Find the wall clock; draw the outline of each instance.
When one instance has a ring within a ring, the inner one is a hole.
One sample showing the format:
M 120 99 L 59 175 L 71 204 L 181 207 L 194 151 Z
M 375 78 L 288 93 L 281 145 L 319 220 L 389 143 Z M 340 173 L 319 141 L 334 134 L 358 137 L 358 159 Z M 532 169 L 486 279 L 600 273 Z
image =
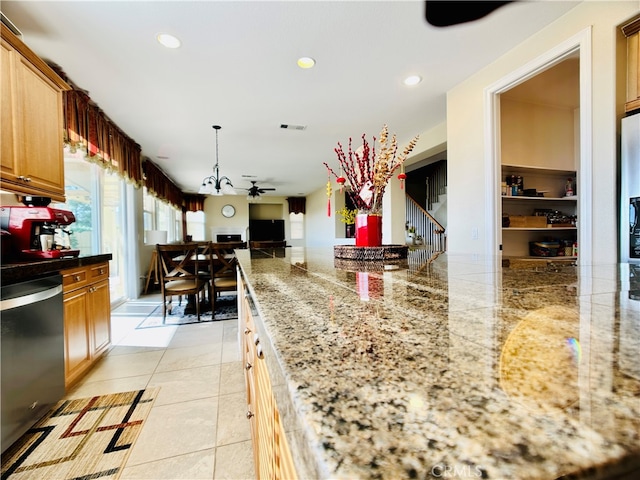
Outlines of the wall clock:
M 224 217 L 229 218 L 233 217 L 235 214 L 235 210 L 234 206 L 233 206 L 229 204 L 223 206 L 221 212 Z

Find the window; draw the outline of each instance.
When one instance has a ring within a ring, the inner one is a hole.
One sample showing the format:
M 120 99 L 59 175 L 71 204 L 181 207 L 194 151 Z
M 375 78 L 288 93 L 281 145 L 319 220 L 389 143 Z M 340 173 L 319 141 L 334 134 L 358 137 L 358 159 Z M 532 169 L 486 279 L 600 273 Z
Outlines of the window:
M 135 252 L 125 248 L 126 231 L 125 194 L 125 181 L 115 173 L 111 173 L 93 163 L 86 161 L 82 152 L 72 152 L 66 147 L 65 152 L 65 188 L 66 202 L 55 207 L 73 211 L 76 220 L 70 227 L 72 234 L 70 238 L 72 248 L 78 248 L 83 256 L 109 253 L 113 256 L 110 265 L 110 294 L 112 303 L 116 303 L 125 299 L 128 286 L 124 272 L 127 262 L 135 258 Z
M 167 239 L 168 243 L 182 241 L 182 211 L 150 194 L 146 188 L 143 189 L 143 219 L 145 234 L 149 230 L 158 230 L 167 231 Z
M 190 211 L 186 213 L 187 234 L 191 236 L 193 241 L 206 241 L 205 219 L 205 215 L 203 211 L 192 212 Z
M 291 240 L 300 240 L 304 238 L 304 214 L 300 213 L 298 214 L 294 213 L 290 213 L 290 218 Z

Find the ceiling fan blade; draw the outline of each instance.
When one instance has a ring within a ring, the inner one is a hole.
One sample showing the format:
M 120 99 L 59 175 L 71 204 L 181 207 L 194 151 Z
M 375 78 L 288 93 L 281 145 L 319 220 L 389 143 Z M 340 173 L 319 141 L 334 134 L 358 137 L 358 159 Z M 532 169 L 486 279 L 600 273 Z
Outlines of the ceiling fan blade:
M 427 22 L 433 26 L 444 27 L 472 21 L 480 19 L 502 6 L 513 2 L 511 1 L 469 1 L 463 0 L 454 2 L 445 0 L 425 0 L 425 14 Z

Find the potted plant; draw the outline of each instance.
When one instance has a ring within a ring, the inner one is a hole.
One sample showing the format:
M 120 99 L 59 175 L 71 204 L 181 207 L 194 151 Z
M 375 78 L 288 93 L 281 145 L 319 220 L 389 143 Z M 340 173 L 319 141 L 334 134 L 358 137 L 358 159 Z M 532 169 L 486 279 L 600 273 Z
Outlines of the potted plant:
M 345 223 L 346 227 L 346 238 L 353 238 L 355 234 L 354 228 L 355 220 L 358 210 L 356 209 L 349 209 L 346 206 L 336 212 L 336 214 L 340 216 L 341 223 Z

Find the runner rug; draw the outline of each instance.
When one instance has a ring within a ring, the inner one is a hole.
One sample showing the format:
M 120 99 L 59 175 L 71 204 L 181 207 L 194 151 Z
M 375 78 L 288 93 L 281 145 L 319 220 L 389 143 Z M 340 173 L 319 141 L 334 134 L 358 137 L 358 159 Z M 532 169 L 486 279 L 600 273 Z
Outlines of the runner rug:
M 142 390 L 78 399 L 61 401 L 42 419 L 28 431 L 2 455 L 2 479 L 16 480 L 47 479 L 63 480 L 78 479 L 118 479 L 133 446 L 156 398 L 159 388 Z
M 185 303 L 184 299 L 181 306 L 174 302 L 171 314 L 167 313 L 164 321 L 162 315 L 162 305 L 160 305 L 135 328 L 138 329 L 172 326 L 216 321 L 234 319 L 238 318 L 237 305 L 237 295 L 221 295 L 216 301 L 215 315 L 213 316 L 210 308 L 201 312 L 199 321 L 195 313 L 184 314 Z

